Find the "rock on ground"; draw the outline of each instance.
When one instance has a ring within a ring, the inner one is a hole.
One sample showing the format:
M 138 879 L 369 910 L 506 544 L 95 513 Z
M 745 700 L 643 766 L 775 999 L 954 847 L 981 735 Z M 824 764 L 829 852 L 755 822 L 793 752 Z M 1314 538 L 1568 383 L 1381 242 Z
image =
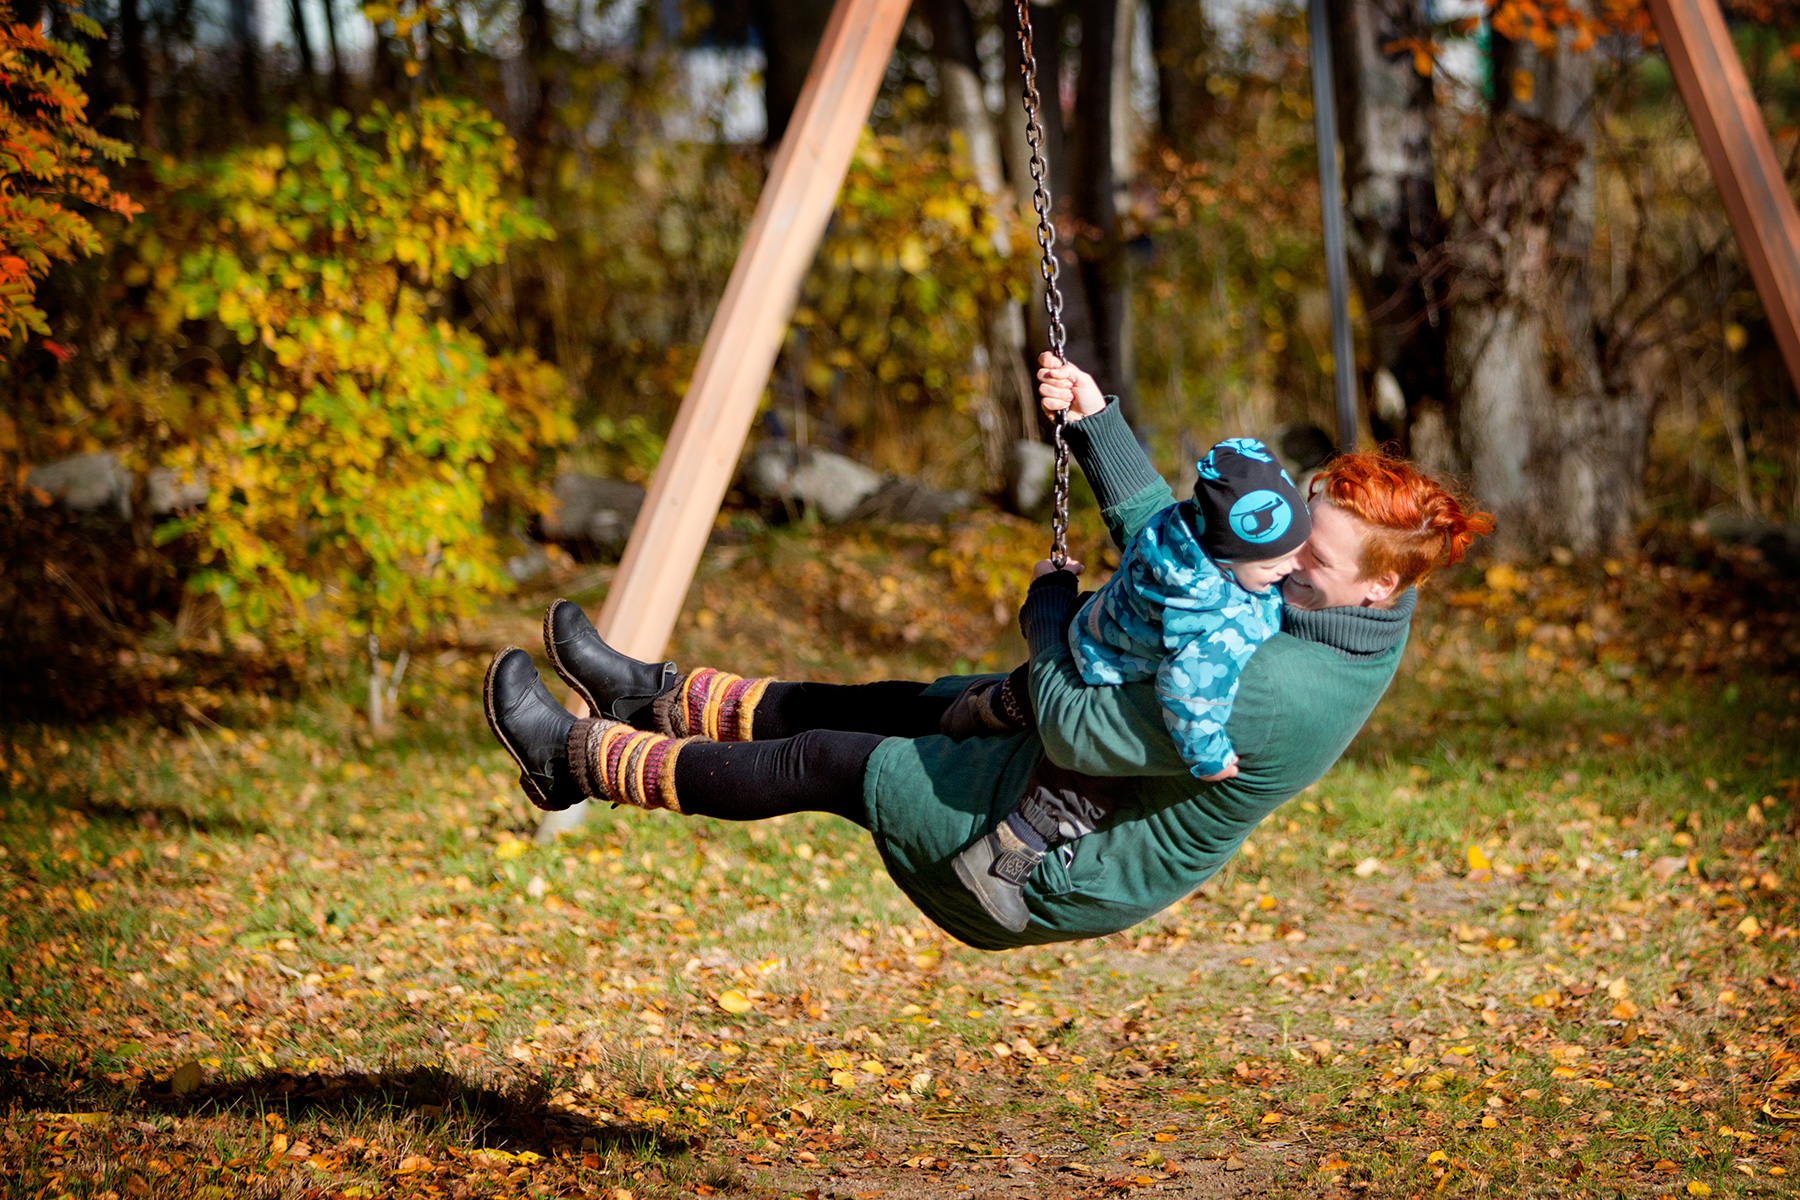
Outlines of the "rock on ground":
M 133 475 L 112 452 L 96 452 L 63 459 L 34 468 L 26 476 L 27 493 L 41 493 L 49 498 L 51 504 L 71 514 L 128 522 L 132 514 Z M 209 495 L 206 480 L 184 481 L 180 473 L 169 467 L 156 467 L 147 474 L 147 507 L 152 518 L 203 505 Z
M 600 554 L 614 556 L 623 551 L 645 497 L 644 489 L 632 483 L 573 473 L 564 473 L 556 478 L 552 490 L 556 506 L 542 517 L 539 532 L 543 540 L 568 544 Z
M 756 444 L 747 455 L 740 473 L 741 487 L 761 504 L 791 512 L 814 511 L 827 523 L 839 524 L 855 520 L 879 520 L 920 523 L 939 521 L 975 502 L 971 493 L 933 488 L 918 481 L 883 475 L 846 456 L 815 448 L 802 448 L 785 439 L 767 439 Z

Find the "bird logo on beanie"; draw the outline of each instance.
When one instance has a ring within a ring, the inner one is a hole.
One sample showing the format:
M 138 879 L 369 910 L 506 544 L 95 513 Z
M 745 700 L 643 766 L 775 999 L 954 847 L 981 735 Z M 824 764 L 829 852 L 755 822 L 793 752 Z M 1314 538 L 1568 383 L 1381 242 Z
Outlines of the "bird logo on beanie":
M 1266 446 L 1252 438 L 1232 438 L 1216 444 L 1198 463 L 1194 494 L 1193 529 L 1207 553 L 1217 561 L 1256 561 L 1282 557 L 1299 547 L 1311 534 L 1310 516 L 1302 496 Z
M 1275 492 L 1265 489 L 1261 489 L 1243 496 L 1233 504 L 1229 516 L 1230 528 L 1246 541 L 1258 544 L 1268 543 L 1280 537 L 1290 527 L 1293 517 L 1293 508 L 1287 500 Z

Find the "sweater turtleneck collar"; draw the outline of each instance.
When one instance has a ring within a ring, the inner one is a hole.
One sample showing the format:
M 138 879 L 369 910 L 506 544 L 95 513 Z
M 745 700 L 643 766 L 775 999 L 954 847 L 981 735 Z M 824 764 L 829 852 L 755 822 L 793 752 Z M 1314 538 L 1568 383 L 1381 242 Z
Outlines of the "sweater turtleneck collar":
M 1345 607 L 1310 610 L 1284 605 L 1282 611 L 1282 631 L 1303 640 L 1321 643 L 1349 658 L 1367 657 L 1387 652 L 1404 640 L 1417 600 L 1416 589 L 1408 587 L 1391 608 Z

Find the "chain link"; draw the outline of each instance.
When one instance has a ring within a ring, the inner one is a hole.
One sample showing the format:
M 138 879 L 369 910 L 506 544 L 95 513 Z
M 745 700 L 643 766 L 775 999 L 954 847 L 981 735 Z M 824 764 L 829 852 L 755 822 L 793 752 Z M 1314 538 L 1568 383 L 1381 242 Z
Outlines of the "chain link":
M 1045 287 L 1044 295 L 1050 350 L 1059 362 L 1066 363 L 1062 296 L 1059 285 L 1060 266 L 1055 251 L 1057 237 L 1043 149 L 1044 136 L 1039 114 L 1042 102 L 1037 83 L 1030 0 L 1015 0 L 1023 82 L 1023 100 L 1026 118 L 1026 138 L 1030 151 L 1029 170 L 1034 186 L 1032 201 L 1037 219 L 1036 238 L 1041 251 L 1040 271 Z M 1053 542 L 1050 561 L 1059 570 L 1068 562 L 1066 540 L 1068 522 L 1069 450 L 1065 437 L 1066 410 L 1057 413 L 1052 425 L 1055 466 L 1052 523 Z

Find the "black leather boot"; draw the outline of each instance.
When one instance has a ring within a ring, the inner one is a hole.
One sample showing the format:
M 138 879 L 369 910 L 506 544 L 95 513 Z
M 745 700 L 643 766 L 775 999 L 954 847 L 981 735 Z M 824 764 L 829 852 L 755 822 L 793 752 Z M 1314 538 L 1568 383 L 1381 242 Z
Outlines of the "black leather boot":
M 537 673 L 530 655 L 520 648 L 503 649 L 491 663 L 484 685 L 485 709 L 490 726 L 507 751 L 521 767 L 520 784 L 537 808 L 553 811 L 563 810 L 585 799 L 572 772 L 568 756 L 568 740 L 576 719 L 558 704 Z
M 678 675 L 675 663 L 648 664 L 629 657 L 610 647 L 599 635 L 578 604 L 559 598 L 546 611 L 543 626 L 546 653 L 557 673 L 586 701 L 593 715 L 622 721 L 647 730 L 653 727 L 647 723 L 652 702 L 676 683 Z

